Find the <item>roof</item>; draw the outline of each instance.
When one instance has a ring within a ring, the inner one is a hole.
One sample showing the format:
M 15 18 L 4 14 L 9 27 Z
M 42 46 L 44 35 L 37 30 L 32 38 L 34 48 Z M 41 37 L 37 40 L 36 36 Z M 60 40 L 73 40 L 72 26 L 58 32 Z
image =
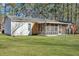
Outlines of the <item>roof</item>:
M 61 22 L 54 20 L 45 19 L 33 18 L 23 17 L 11 16 L 8 15 L 7 17 L 8 17 L 12 20 L 10 21 L 17 22 L 28 22 L 41 23 L 47 23 L 60 24 L 70 24 L 68 23 Z

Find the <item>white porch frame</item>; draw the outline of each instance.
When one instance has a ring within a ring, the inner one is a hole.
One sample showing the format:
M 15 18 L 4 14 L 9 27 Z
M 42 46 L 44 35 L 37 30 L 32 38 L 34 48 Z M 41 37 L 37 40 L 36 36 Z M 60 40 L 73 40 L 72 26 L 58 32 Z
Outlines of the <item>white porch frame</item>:
M 62 29 L 61 30 L 60 31 L 60 26 L 61 26 L 61 29 L 62 27 L 62 25 L 60 25 L 58 25 L 58 35 L 62 35 Z M 61 33 L 59 32 L 61 31 Z

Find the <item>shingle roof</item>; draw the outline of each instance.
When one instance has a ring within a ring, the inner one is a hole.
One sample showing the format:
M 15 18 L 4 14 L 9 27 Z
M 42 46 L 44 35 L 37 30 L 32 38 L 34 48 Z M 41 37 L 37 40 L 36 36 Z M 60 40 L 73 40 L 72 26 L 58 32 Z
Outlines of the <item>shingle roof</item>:
M 62 24 L 70 24 L 68 23 L 61 22 L 54 20 L 44 19 L 34 18 L 22 17 L 12 16 L 8 15 L 7 17 L 8 17 L 12 20 L 10 21 L 17 22 L 30 22 L 43 23 L 49 23 Z

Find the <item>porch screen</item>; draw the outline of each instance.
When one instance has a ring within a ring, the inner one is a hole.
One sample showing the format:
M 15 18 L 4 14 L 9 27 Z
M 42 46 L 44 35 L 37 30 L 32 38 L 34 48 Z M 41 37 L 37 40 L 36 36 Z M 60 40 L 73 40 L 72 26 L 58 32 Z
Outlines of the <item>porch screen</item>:
M 46 26 L 46 34 L 50 35 L 51 34 L 58 34 L 58 26 L 54 25 L 52 26 Z

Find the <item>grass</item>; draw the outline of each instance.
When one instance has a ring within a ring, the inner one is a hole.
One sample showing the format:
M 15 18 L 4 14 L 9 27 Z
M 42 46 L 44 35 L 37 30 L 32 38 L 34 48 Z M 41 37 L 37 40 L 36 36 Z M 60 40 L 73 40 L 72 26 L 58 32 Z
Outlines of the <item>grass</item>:
M 50 37 L 44 36 L 18 36 L 16 37 L 8 36 L 1 34 L 0 35 L 0 55 L 5 56 L 79 56 L 79 35 L 69 35 L 55 36 L 48 36 Z

